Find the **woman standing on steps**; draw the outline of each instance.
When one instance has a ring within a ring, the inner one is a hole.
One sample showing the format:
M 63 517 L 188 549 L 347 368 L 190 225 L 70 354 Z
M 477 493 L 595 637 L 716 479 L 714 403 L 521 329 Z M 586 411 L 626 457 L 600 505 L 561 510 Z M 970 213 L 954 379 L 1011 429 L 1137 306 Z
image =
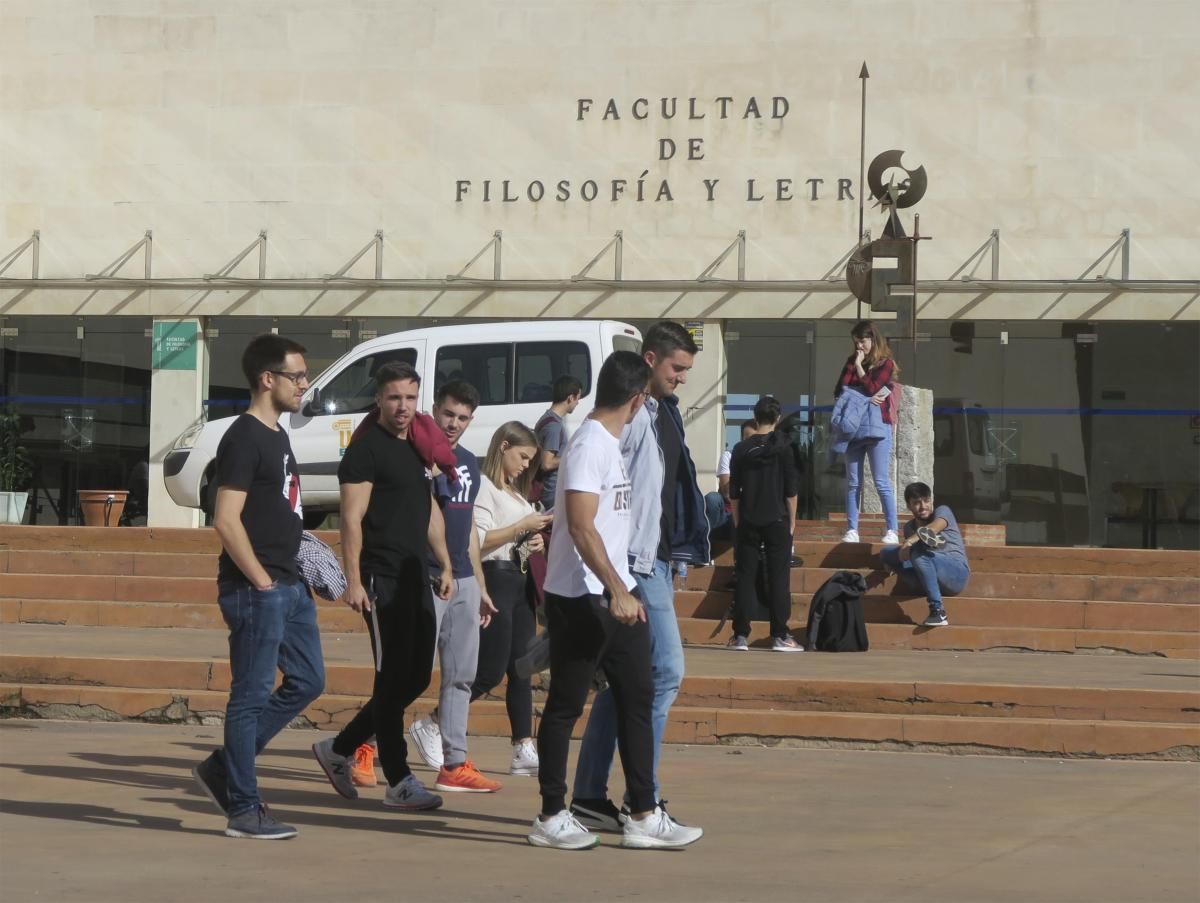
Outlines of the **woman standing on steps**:
M 524 563 L 528 554 L 544 550 L 544 539 L 540 532 L 551 523 L 552 513 L 538 513 L 526 497 L 535 472 L 528 465 L 538 457 L 538 444 L 534 433 L 517 420 L 503 424 L 494 434 L 482 470 L 482 483 L 474 510 L 486 587 L 498 611 L 489 627 L 481 630 L 478 664 L 471 700 L 490 692 L 507 675 L 505 696 L 513 746 L 510 774 L 537 776 L 539 763 L 536 746 L 532 738 L 532 697 L 530 677 L 521 677 L 514 668 L 516 660 L 524 654 L 535 633 L 533 582 Z
M 835 399 L 847 391 L 859 393 L 867 398 L 863 425 L 846 446 L 846 507 L 848 528 L 841 541 L 859 543 L 858 523 L 862 489 L 864 460 L 869 460 L 873 479 L 884 510 L 886 531 L 881 541 L 885 545 L 899 545 L 895 495 L 890 476 L 893 428 L 882 420 L 882 406 L 891 389 L 890 384 L 899 372 L 887 340 L 872 321 L 866 320 L 854 325 L 851 335 L 854 350 L 847 360 L 835 389 Z

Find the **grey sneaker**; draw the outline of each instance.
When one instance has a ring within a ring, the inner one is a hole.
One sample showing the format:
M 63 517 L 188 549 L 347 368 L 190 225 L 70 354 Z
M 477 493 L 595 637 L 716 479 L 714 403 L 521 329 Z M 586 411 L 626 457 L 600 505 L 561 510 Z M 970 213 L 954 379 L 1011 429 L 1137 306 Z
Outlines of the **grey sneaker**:
M 436 770 L 440 770 L 444 764 L 442 737 L 439 724 L 431 718 L 413 720 L 409 730 L 409 734 L 420 756 L 429 767 Z
M 353 758 L 339 755 L 333 751 L 334 738 L 328 738 L 312 745 L 312 751 L 334 789 L 343 797 L 347 799 L 358 799 L 358 790 L 353 783 L 352 774 Z
M 439 808 L 443 805 L 442 797 L 429 791 L 415 776 L 410 774 L 398 784 L 387 789 L 383 802 L 384 807 L 407 810 L 427 810 Z
M 948 626 L 949 622 L 945 612 L 940 610 L 932 611 L 923 622 L 923 626 L 930 627 Z
M 791 636 L 774 637 L 772 647 L 772 651 L 779 652 L 804 652 L 804 647 L 800 644 Z
M 228 816 L 229 800 L 228 796 L 227 775 L 223 759 L 219 751 L 214 751 L 211 755 L 192 768 L 193 777 L 200 788 L 208 798 L 219 810 L 222 814 Z
M 726 645 L 727 649 L 735 651 L 748 651 L 749 647 L 747 637 L 735 634 L 730 639 Z
M 227 837 L 266 840 L 283 840 L 295 837 L 298 833 L 296 828 L 276 821 L 270 814 L 265 804 L 259 806 L 229 819 L 225 832 Z
M 667 849 L 683 847 L 695 842 L 704 834 L 701 828 L 683 826 L 674 821 L 660 805 L 651 814 L 641 821 L 631 818 L 624 823 L 622 846 L 631 848 L 652 849 Z

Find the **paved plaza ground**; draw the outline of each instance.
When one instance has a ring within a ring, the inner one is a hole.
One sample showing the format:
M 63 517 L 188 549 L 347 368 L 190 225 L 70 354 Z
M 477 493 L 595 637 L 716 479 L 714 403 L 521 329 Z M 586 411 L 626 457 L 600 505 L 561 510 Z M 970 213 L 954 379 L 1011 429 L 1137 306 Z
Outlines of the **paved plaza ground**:
M 681 852 L 627 851 L 606 834 L 600 848 L 577 854 L 528 847 L 524 835 L 538 805 L 535 780 L 510 778 L 498 795 L 451 795 L 441 811 L 409 815 L 384 811 L 381 787 L 353 804 L 340 800 L 320 775 L 309 751 L 315 731 L 286 730 L 260 761 L 261 783 L 276 815 L 302 829 L 296 840 L 270 844 L 226 839 L 222 820 L 191 783 L 189 769 L 219 738 L 221 728 L 11 720 L 0 723 L 0 897 L 5 901 L 284 901 L 647 900 L 1167 901 L 1200 899 L 1200 766 L 1191 763 L 1033 759 L 834 750 L 671 746 L 665 751 L 663 775 L 671 809 L 683 820 L 706 827 L 704 839 Z M 505 741 L 482 737 L 472 743 L 474 757 L 485 772 L 506 768 L 509 748 Z

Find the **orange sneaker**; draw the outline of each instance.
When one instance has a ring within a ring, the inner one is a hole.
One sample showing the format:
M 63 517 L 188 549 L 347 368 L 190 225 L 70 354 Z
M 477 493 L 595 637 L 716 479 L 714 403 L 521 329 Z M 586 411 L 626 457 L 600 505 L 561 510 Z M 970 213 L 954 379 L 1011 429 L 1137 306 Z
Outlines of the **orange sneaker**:
M 490 779 L 481 774 L 469 759 L 461 765 L 453 767 L 443 766 L 439 771 L 435 787 L 441 791 L 486 793 L 498 791 L 502 786 L 500 782 Z
M 354 755 L 351 770 L 351 775 L 353 783 L 360 786 L 371 787 L 377 785 L 377 778 L 375 770 L 375 761 L 376 751 L 373 745 L 367 743 L 358 747 Z

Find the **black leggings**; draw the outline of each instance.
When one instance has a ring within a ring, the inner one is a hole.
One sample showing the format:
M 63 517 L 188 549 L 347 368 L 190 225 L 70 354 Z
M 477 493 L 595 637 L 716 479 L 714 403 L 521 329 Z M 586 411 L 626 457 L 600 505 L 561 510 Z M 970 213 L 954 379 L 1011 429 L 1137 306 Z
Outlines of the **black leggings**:
M 530 678 L 518 676 L 514 667 L 516 660 L 524 655 L 535 632 L 535 617 L 528 590 L 528 577 L 513 562 L 490 561 L 482 563 L 487 591 L 498 611 L 487 628 L 481 627 L 478 662 L 471 694 L 472 701 L 492 690 L 507 676 L 505 699 L 513 742 L 532 736 L 532 695 Z
M 395 786 L 411 773 L 407 761 L 404 720 L 406 708 L 422 694 L 430 683 L 436 643 L 436 619 L 427 572 L 418 559 L 411 559 L 400 578 L 363 574 L 368 591 L 374 590 L 373 611 L 364 612 L 377 665 L 371 698 L 335 738 L 332 749 L 339 755 L 350 756 L 374 735 L 377 739 L 381 767 L 389 786 Z

